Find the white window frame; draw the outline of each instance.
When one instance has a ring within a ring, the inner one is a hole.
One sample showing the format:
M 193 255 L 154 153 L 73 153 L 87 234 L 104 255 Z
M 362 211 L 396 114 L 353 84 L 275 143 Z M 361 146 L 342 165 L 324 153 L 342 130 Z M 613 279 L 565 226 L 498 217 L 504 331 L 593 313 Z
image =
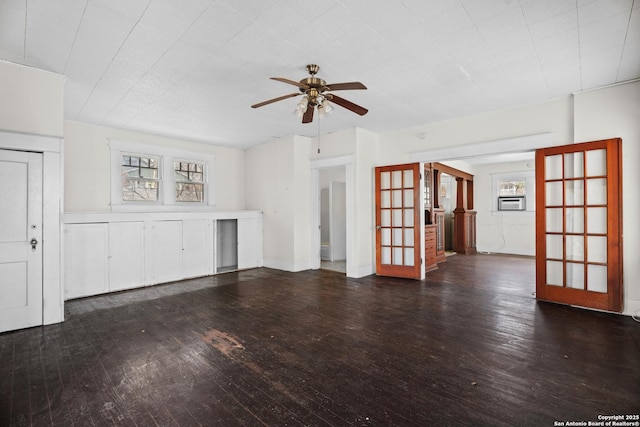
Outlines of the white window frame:
M 503 173 L 491 174 L 492 186 L 492 215 L 531 215 L 535 214 L 535 172 L 530 170 L 518 171 Z M 524 196 L 525 202 L 525 211 L 498 211 L 498 204 L 500 182 L 509 181 L 516 181 L 518 180 L 525 180 L 525 192 Z
M 119 176 L 120 200 L 124 203 L 131 203 L 149 205 L 157 205 L 162 204 L 163 188 L 164 184 L 163 179 L 163 171 L 162 156 L 152 155 L 148 153 L 142 153 L 127 151 L 121 151 L 119 158 L 119 166 L 120 178 Z M 147 158 L 152 158 L 158 161 L 158 179 L 139 178 L 139 180 L 146 181 L 153 181 L 158 182 L 158 187 L 159 187 L 157 200 L 148 200 L 128 201 L 122 200 L 122 179 L 123 181 L 122 170 L 123 166 L 122 161 L 124 156 Z
M 172 211 L 186 211 L 209 210 L 215 207 L 215 198 L 213 178 L 215 167 L 215 156 L 197 152 L 188 151 L 167 147 L 117 140 L 109 140 L 109 147 L 111 155 L 110 182 L 111 210 L 121 212 Z M 121 166 L 122 156 L 129 154 L 153 156 L 160 159 L 160 193 L 157 201 L 122 201 Z M 174 160 L 188 160 L 205 164 L 205 202 L 178 202 L 175 198 L 175 185 Z
M 207 162 L 203 162 L 202 160 L 191 158 L 187 158 L 175 157 L 172 159 L 171 170 L 174 179 L 173 186 L 173 191 L 174 199 L 177 204 L 182 204 L 191 206 L 206 205 L 208 200 L 208 195 L 207 193 L 209 185 L 208 174 L 208 167 Z M 185 201 L 181 201 L 175 200 L 176 189 L 176 185 L 178 182 L 175 178 L 175 162 L 190 163 L 198 163 L 203 165 L 203 182 L 202 180 L 203 188 L 203 201 L 199 202 Z

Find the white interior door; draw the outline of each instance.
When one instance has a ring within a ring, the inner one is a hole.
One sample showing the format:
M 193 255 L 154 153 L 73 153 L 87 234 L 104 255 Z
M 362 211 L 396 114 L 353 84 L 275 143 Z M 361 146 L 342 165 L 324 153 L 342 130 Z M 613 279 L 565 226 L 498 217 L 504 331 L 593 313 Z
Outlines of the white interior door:
M 24 328 L 43 324 L 42 303 L 42 154 L 0 150 L 0 326 L 0 332 Z

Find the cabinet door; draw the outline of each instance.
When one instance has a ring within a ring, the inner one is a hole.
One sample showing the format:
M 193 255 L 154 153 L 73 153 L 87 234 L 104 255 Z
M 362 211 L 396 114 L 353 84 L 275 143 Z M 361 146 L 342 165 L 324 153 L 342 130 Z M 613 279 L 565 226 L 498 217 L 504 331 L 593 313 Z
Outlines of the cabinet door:
M 203 276 L 213 274 L 213 224 L 211 220 L 185 220 L 182 224 L 182 269 L 184 278 Z
M 182 279 L 182 221 L 153 221 L 146 223 L 146 233 L 145 238 L 146 272 L 147 284 L 156 284 L 178 280 Z
M 67 224 L 64 228 L 64 264 L 65 268 L 64 275 L 64 287 L 65 299 L 69 299 L 94 295 L 107 292 L 109 277 L 107 263 L 108 246 L 107 231 L 109 226 L 105 223 L 92 223 L 90 224 Z
M 114 222 L 109 224 L 109 270 L 110 276 L 109 287 L 110 291 L 116 291 L 144 286 L 144 222 Z
M 263 250 L 262 227 L 261 217 L 255 218 L 240 218 L 237 223 L 238 227 L 238 269 L 254 268 L 262 265 Z

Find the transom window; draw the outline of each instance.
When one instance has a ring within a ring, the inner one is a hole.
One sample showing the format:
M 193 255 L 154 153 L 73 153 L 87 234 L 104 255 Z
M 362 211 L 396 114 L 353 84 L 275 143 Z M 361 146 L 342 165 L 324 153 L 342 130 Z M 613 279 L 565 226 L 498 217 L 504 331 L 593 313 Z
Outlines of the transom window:
M 122 196 L 122 201 L 151 201 L 155 202 L 159 200 L 160 178 L 160 163 L 159 158 L 149 156 L 124 154 L 121 158 Z
M 188 161 L 174 161 L 175 183 L 175 198 L 177 202 L 203 202 L 205 190 L 205 166 L 202 162 Z

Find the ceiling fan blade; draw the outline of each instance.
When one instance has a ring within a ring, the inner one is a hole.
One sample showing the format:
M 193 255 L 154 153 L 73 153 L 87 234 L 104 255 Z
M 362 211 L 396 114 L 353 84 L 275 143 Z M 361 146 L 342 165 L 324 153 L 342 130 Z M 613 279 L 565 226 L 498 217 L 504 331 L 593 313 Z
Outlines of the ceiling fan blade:
M 305 89 L 309 88 L 309 86 L 289 79 L 277 77 L 271 77 L 270 79 L 278 81 L 296 86 L 300 88 Z
M 330 101 L 345 108 L 354 112 L 362 116 L 366 114 L 368 111 L 367 109 L 356 104 L 352 102 L 338 96 L 332 94 Z
M 326 86 L 330 89 L 327 89 L 331 91 L 340 90 L 350 90 L 363 89 L 367 89 L 367 88 L 363 83 L 359 82 L 344 82 L 346 83 L 341 83 L 329 84 Z
M 300 93 L 293 93 L 286 95 L 275 98 L 259 103 L 252 105 L 251 108 L 257 108 L 282 100 L 294 97 L 302 94 Z
M 302 123 L 311 123 L 313 120 L 315 106 L 311 104 L 309 104 L 302 118 Z

